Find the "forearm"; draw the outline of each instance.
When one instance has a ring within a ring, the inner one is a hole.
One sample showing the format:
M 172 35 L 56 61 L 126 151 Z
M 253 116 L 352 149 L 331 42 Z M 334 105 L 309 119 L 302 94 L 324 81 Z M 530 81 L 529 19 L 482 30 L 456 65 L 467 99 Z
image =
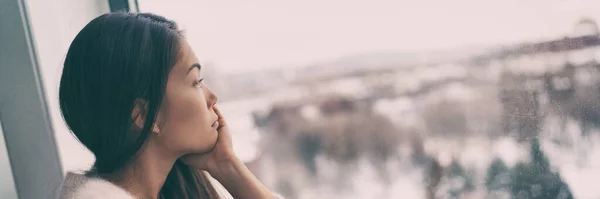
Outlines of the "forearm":
M 234 198 L 247 199 L 267 199 L 276 198 L 276 196 L 254 176 L 246 166 L 238 159 L 234 159 L 234 160 L 223 162 L 213 166 L 216 168 L 211 169 L 211 175 L 224 186 L 227 190 Z

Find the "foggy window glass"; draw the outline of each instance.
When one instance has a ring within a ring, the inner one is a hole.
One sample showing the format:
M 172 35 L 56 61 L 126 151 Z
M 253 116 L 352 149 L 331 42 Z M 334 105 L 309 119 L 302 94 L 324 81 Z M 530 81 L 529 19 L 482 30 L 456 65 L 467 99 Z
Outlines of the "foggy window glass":
M 594 0 L 364 0 L 360 1 L 324 0 L 285 1 L 267 0 L 238 1 L 178 0 L 138 0 L 140 12 L 154 12 L 178 22 L 185 31 L 186 38 L 202 62 L 205 81 L 220 97 L 220 105 L 233 130 L 235 151 L 268 187 L 289 198 L 600 198 L 597 182 L 600 177 L 600 49 L 600 1 Z

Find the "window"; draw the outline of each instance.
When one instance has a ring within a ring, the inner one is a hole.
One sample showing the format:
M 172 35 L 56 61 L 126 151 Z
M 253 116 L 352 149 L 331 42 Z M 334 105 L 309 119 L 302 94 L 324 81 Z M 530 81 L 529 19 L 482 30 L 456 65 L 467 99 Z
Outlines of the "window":
M 2 129 L 2 127 L 0 124 L 0 176 L 1 174 L 0 181 L 0 197 L 9 199 L 12 198 L 16 199 L 17 197 L 15 186 L 13 179 L 12 171 L 6 147 Z
M 600 40 L 597 23 L 600 19 L 600 3 L 595 0 L 534 0 L 528 1 L 506 0 L 479 1 L 475 0 L 351 1 L 333 0 L 276 1 L 272 0 L 238 1 L 182 0 L 138 0 L 140 11 L 160 14 L 176 21 L 183 27 L 188 41 L 201 59 L 207 84 L 220 95 L 222 108 L 233 129 L 236 150 L 257 176 L 271 188 L 291 198 L 599 198 L 600 193 L 593 184 L 600 178 L 600 85 Z

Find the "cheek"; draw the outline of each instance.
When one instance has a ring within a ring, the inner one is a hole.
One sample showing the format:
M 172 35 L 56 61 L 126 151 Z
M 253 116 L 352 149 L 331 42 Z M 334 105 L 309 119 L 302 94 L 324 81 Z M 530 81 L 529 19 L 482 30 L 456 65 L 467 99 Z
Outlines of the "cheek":
M 165 132 L 164 139 L 166 147 L 172 150 L 186 153 L 193 152 L 203 152 L 209 149 L 214 145 L 216 138 L 216 134 L 212 132 L 211 123 L 211 114 L 203 95 L 198 92 L 194 93 L 193 91 L 186 93 L 180 93 L 177 95 L 169 94 L 166 98 L 166 103 L 165 120 L 163 124 L 163 128 Z
M 207 109 L 204 101 L 201 97 L 187 96 L 181 96 L 181 97 L 170 100 L 167 112 L 169 113 L 168 116 L 171 123 L 178 123 L 185 126 L 192 125 L 199 125 L 203 123 L 203 121 L 208 119 Z

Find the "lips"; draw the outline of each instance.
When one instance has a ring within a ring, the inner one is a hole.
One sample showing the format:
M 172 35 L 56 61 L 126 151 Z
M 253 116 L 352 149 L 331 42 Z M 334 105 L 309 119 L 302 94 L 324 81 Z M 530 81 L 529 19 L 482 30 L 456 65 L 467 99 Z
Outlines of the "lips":
M 219 127 L 219 123 L 220 122 L 216 121 L 210 126 L 213 128 L 218 128 Z

